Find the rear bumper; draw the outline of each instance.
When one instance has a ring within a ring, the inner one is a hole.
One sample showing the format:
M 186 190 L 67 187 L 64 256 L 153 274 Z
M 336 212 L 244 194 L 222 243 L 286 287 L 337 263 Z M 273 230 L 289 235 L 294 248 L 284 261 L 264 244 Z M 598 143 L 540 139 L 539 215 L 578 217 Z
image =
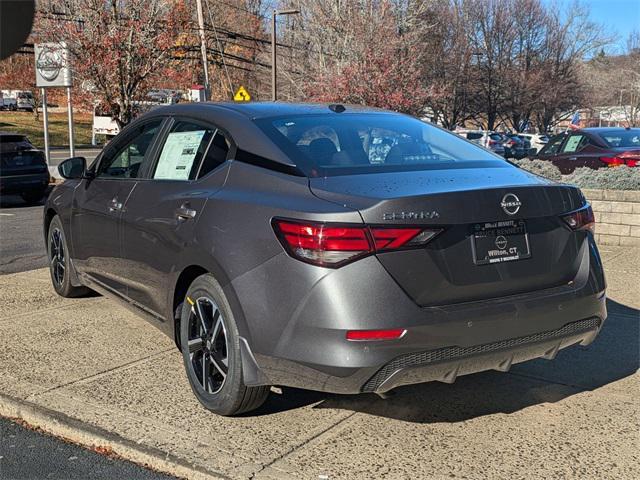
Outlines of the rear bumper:
M 48 171 L 36 174 L 18 175 L 3 175 L 0 179 L 0 192 L 3 194 L 20 194 L 26 192 L 46 189 L 49 183 L 50 177 Z
M 598 317 L 591 318 L 570 323 L 556 330 L 468 348 L 450 347 L 436 350 L 405 355 L 398 357 L 381 368 L 361 387 L 363 392 L 383 393 L 400 386 L 404 385 L 434 381 L 453 383 L 458 376 L 489 370 L 508 371 L 512 365 L 537 358 L 553 359 L 559 350 L 578 343 L 586 345 L 593 341 L 601 328 L 602 322 Z
M 242 305 L 245 328 L 241 333 L 247 340 L 262 376 L 261 382 L 336 393 L 384 392 L 401 385 L 431 381 L 453 382 L 457 376 L 492 369 L 507 370 L 512 364 L 539 357 L 552 358 L 559 349 L 578 343 L 587 344 L 595 338 L 607 316 L 604 277 L 598 252 L 591 237 L 580 249 L 581 266 L 575 280 L 559 287 L 485 300 L 433 307 L 419 307 L 395 282 L 375 257 L 366 258 L 336 270 L 327 271 L 298 262 L 283 254 L 273 258 L 252 275 L 241 277 L 231 283 Z M 346 340 L 346 330 L 403 328 L 408 331 L 401 339 L 388 341 L 352 342 Z

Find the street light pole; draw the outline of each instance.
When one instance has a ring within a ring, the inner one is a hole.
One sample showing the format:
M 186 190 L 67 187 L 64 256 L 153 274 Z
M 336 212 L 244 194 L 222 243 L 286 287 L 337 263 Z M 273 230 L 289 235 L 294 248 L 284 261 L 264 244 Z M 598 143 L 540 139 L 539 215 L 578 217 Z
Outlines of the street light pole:
M 277 34 L 276 30 L 277 26 L 277 15 L 287 15 L 300 13 L 300 11 L 296 9 L 287 9 L 285 10 L 273 10 L 271 39 L 272 47 L 271 57 L 272 65 L 271 71 L 272 83 L 272 101 L 277 101 L 277 56 L 276 52 L 277 46 Z

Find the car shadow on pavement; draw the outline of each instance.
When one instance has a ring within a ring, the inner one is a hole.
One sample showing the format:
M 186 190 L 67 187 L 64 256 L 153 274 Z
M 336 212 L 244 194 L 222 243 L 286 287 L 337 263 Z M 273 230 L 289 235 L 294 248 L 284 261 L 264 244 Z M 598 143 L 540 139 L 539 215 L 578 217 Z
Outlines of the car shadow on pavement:
M 0 195 L 0 208 L 5 209 L 13 209 L 20 208 L 33 207 L 44 206 L 45 203 L 49 194 L 53 187 L 50 186 L 41 200 L 37 202 L 26 202 L 21 196 L 17 195 Z
M 634 374 L 640 366 L 640 311 L 608 299 L 609 317 L 597 339 L 589 346 L 573 346 L 561 351 L 553 362 L 540 359 L 513 366 L 509 373 L 487 372 L 460 377 L 453 385 L 435 382 L 398 388 L 390 398 L 382 399 L 373 394 L 353 395 L 336 395 L 286 388 L 281 396 L 272 394 L 264 406 L 251 414 L 260 415 L 276 413 L 316 403 L 315 408 L 343 409 L 410 422 L 420 423 L 459 422 L 486 415 L 501 413 L 512 413 L 531 406 L 543 403 L 554 403 L 581 392 L 594 390 Z

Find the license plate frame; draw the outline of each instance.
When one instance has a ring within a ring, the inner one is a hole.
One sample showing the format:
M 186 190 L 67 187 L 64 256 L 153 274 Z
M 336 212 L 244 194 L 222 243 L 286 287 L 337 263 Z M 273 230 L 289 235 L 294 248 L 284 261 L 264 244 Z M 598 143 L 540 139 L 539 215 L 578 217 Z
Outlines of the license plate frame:
M 474 225 L 471 240 L 473 259 L 475 265 L 485 265 L 524 260 L 532 256 L 525 220 L 508 220 L 506 221 L 487 222 Z

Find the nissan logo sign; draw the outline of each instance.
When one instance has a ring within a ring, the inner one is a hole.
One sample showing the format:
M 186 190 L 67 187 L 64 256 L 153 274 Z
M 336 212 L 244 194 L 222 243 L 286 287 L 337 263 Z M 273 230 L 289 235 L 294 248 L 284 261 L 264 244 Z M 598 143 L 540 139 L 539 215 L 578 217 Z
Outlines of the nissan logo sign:
M 41 50 L 36 61 L 36 67 L 42 77 L 48 81 L 52 81 L 56 79 L 64 65 L 64 60 L 58 50 L 47 46 Z
M 516 195 L 512 193 L 507 193 L 503 198 L 500 204 L 504 211 L 509 215 L 515 215 L 519 210 L 522 204 L 519 199 Z

